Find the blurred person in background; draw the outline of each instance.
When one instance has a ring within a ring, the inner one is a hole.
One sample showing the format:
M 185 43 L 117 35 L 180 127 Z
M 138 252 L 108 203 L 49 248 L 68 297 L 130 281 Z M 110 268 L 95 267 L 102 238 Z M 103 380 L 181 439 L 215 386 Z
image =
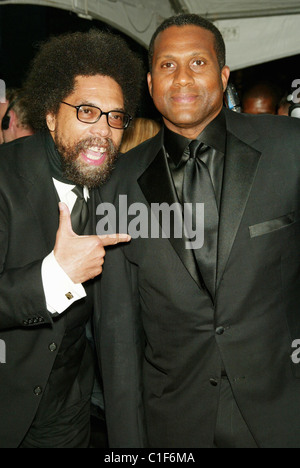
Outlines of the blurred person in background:
M 7 102 L 3 104 L 2 113 L 4 110 L 1 120 L 1 135 L 0 139 L 2 143 L 7 143 L 16 139 L 34 134 L 33 128 L 29 120 L 25 99 L 22 95 L 22 89 L 15 89 L 11 88 L 6 90 L 6 96 Z
M 259 82 L 249 87 L 243 94 L 242 99 L 242 108 L 244 113 L 249 114 L 257 115 L 262 114 L 269 114 L 276 115 L 277 113 L 279 101 L 279 91 L 276 86 L 272 83 L 266 82 Z
M 0 143 L 1 145 L 4 141 L 3 142 L 2 125 L 2 120 L 6 113 L 8 107 L 8 103 L 7 101 L 5 102 L 0 102 Z
M 125 153 L 147 140 L 157 135 L 161 128 L 160 124 L 154 120 L 145 118 L 136 118 L 131 125 L 127 130 L 124 136 L 120 150 L 121 153 Z
M 278 115 L 283 116 L 289 116 L 289 110 L 291 105 L 291 101 L 288 100 L 288 95 L 289 97 L 290 93 L 285 93 L 285 94 L 281 99 L 279 103 L 278 110 Z

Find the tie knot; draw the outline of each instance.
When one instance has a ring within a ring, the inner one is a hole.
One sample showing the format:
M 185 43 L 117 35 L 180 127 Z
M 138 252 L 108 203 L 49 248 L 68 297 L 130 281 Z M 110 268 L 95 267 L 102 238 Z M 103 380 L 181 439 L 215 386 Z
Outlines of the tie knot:
M 72 192 L 80 199 L 84 199 L 83 192 L 83 187 L 79 186 L 75 186 L 73 190 L 72 188 Z
M 194 140 L 190 143 L 189 147 L 190 153 L 189 159 L 197 159 L 205 163 L 206 165 L 206 160 L 209 155 L 208 151 L 210 147 L 198 140 Z
M 202 145 L 201 141 L 197 140 L 193 140 L 190 144 L 189 146 L 190 152 L 190 158 L 196 158 L 199 149 Z

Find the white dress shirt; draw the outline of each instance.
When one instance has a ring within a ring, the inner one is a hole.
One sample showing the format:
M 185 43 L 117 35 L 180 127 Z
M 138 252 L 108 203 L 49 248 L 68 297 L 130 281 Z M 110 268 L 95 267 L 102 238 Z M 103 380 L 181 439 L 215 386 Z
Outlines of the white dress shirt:
M 58 313 L 60 314 L 66 310 L 75 302 L 87 296 L 82 284 L 75 284 L 64 271 L 55 259 L 54 250 L 44 260 L 42 264 L 42 278 L 47 307 L 47 308 L 50 313 Z M 77 197 L 72 191 L 76 185 L 65 184 L 55 179 L 53 179 L 54 184 L 58 194 L 60 201 L 65 203 L 68 207 L 71 213 L 77 199 Z M 86 201 L 89 197 L 89 192 L 86 186 L 84 187 L 83 194 Z

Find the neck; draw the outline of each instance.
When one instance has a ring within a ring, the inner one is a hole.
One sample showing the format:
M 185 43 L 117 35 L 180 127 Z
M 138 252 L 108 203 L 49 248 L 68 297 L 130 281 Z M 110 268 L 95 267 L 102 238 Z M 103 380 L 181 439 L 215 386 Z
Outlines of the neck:
M 26 136 L 30 136 L 34 134 L 33 130 L 29 128 L 25 128 L 21 127 L 23 128 L 18 128 L 17 133 L 17 138 L 25 137 Z

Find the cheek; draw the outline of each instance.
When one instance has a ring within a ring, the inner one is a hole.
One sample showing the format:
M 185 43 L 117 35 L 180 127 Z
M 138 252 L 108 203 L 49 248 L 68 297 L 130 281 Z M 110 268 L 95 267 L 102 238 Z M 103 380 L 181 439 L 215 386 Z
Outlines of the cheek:
M 223 84 L 221 78 L 215 76 L 210 79 L 202 79 L 198 81 L 198 86 L 200 90 L 204 105 L 206 103 L 219 103 L 219 101 L 222 101 L 224 92 L 223 89 Z
M 155 78 L 152 82 L 152 95 L 153 99 L 160 99 L 167 94 L 172 86 L 172 80 L 168 79 L 166 76 L 157 74 Z
M 85 138 L 81 129 L 76 126 L 74 127 L 75 126 L 69 124 L 65 125 L 62 124 L 62 125 L 57 128 L 56 134 L 64 145 L 67 145 L 72 146 L 76 144 L 81 140 Z
M 170 104 L 168 104 L 168 102 L 165 96 L 166 95 L 161 95 L 155 94 L 153 97 L 153 101 L 158 110 L 162 110 L 165 108 L 170 106 Z
M 162 110 L 165 108 L 170 106 L 170 104 L 168 100 L 168 97 L 170 93 L 170 85 L 168 85 L 164 83 L 160 83 L 159 85 L 153 86 L 152 93 L 152 95 L 153 101 L 158 110 Z
M 124 131 L 117 130 L 113 130 L 111 139 L 114 145 L 117 149 L 119 149 L 121 145 L 123 136 L 124 135 Z
M 221 77 L 217 76 L 214 74 L 207 74 L 202 76 L 200 75 L 197 80 L 197 84 L 198 88 L 202 89 L 203 93 L 207 93 L 206 94 L 218 91 L 222 88 L 222 84 Z

